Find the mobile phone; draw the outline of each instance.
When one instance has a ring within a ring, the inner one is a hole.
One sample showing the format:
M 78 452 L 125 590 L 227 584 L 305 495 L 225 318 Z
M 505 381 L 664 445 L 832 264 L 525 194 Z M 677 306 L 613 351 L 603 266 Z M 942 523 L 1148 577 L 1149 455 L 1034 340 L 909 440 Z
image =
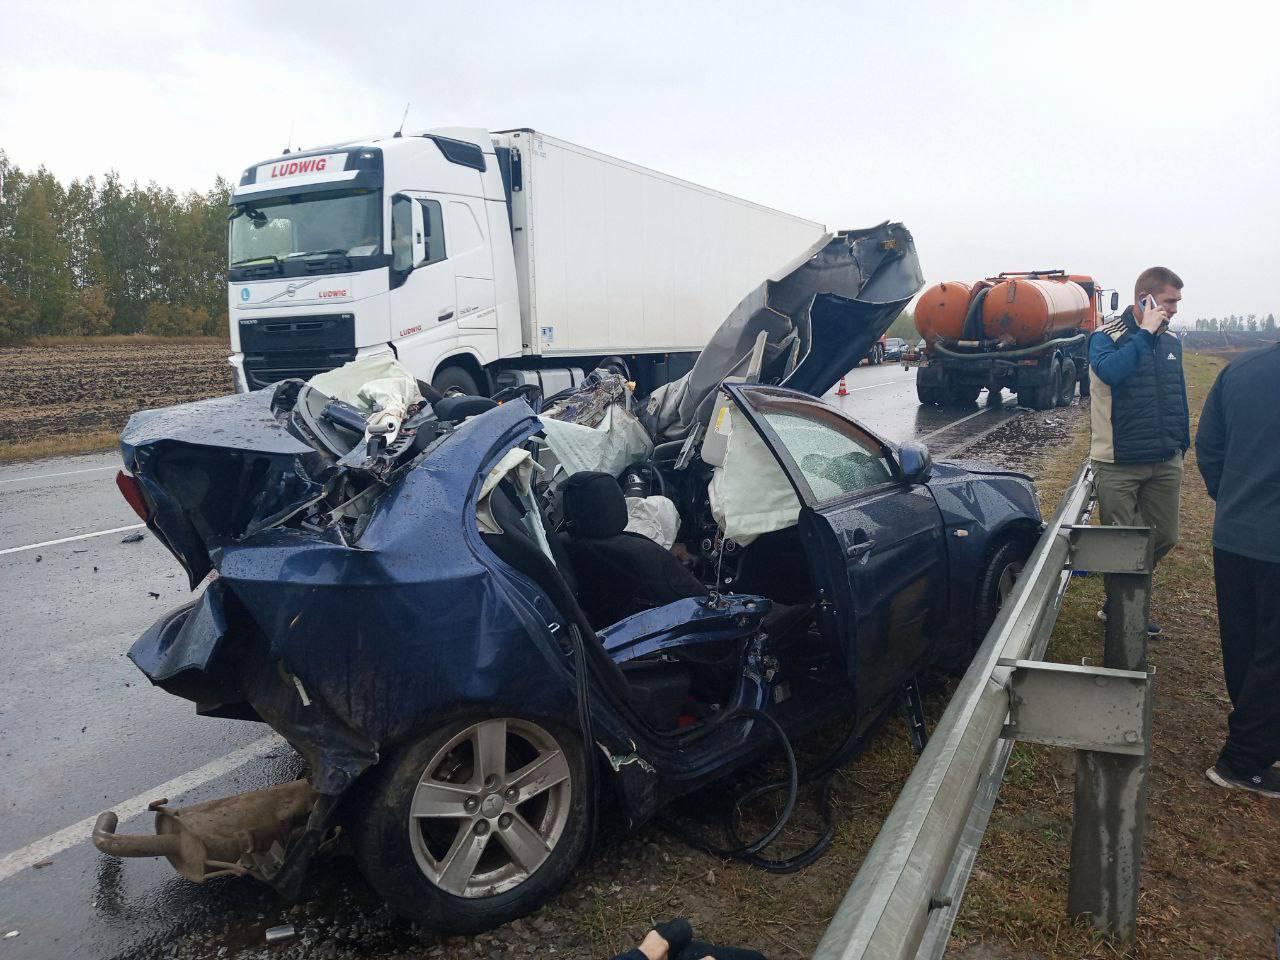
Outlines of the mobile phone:
M 1148 310 L 1155 309 L 1157 304 L 1154 298 L 1151 294 L 1146 294 L 1141 298 L 1140 303 L 1142 309 L 1144 313 Z

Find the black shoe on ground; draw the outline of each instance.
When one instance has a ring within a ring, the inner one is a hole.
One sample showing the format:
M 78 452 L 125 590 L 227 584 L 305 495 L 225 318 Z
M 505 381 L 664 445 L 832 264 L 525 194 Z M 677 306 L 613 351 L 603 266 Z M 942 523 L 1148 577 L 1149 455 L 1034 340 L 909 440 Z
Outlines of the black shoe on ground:
M 1213 783 L 1226 789 L 1241 789 L 1269 797 L 1280 798 L 1280 770 L 1273 766 L 1259 774 L 1243 778 L 1219 762 L 1206 771 L 1207 778 Z

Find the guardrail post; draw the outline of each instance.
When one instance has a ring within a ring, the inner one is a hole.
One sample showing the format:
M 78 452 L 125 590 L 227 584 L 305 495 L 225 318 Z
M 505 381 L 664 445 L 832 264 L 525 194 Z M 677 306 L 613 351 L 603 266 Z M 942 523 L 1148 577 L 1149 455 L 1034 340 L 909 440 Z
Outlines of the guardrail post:
M 1149 715 L 1140 756 L 1077 750 L 1068 910 L 1071 915 L 1090 915 L 1094 927 L 1127 943 L 1135 937 L 1150 754 L 1150 719 Z M 1150 532 L 1136 528 L 1078 527 L 1082 556 L 1073 555 L 1073 565 L 1104 573 L 1107 597 L 1104 666 L 1116 670 L 1147 671 L 1147 612 L 1153 562 Z M 1135 535 L 1145 535 L 1140 557 L 1133 554 Z M 1154 699 L 1147 697 L 1148 713 Z

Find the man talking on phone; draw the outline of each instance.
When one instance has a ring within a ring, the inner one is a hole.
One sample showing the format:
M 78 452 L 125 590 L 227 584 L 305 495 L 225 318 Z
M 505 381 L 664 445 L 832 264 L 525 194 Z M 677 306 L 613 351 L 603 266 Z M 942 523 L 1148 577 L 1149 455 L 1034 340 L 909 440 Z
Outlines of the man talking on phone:
M 1106 524 L 1150 527 L 1154 537 L 1154 554 L 1156 563 L 1177 543 L 1179 530 L 1179 501 L 1184 455 L 1190 445 L 1188 409 L 1180 340 L 1167 330 L 1181 298 L 1182 280 L 1166 267 L 1151 267 L 1141 273 L 1135 284 L 1134 304 L 1089 337 L 1092 442 L 1090 450 L 1102 523 Z M 1154 637 L 1162 631 L 1147 612 L 1147 632 Z

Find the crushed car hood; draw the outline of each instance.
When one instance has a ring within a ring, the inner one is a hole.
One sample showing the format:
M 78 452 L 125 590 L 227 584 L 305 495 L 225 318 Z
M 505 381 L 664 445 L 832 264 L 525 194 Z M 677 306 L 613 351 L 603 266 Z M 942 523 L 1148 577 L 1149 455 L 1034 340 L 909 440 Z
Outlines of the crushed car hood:
M 781 384 L 818 397 L 825 393 L 870 349 L 924 283 L 912 236 L 901 223 L 885 223 L 867 230 L 845 231 L 824 237 L 792 263 L 747 295 L 723 322 L 700 353 L 689 375 L 655 390 L 643 409 L 642 420 L 655 441 L 683 439 L 709 415 L 715 392 L 726 378 L 746 373 L 754 346 L 761 332 L 767 336 L 760 381 Z

